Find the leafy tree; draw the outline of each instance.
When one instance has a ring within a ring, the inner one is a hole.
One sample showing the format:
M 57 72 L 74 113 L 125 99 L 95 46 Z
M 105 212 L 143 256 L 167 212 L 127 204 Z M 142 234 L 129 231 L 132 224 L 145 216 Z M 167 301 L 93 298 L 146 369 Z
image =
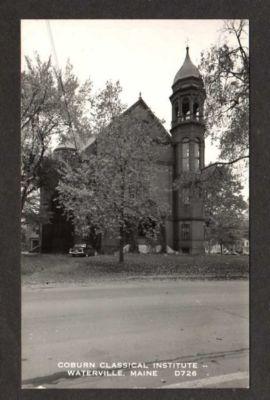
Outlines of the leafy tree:
M 80 234 L 87 236 L 92 226 L 96 227 L 98 232 L 110 234 L 119 239 L 119 261 L 123 263 L 124 257 L 123 249 L 125 242 L 125 238 L 131 228 L 144 221 L 143 225 L 148 233 L 155 235 L 166 211 L 166 204 L 161 200 L 160 191 L 155 185 L 156 163 L 161 138 L 153 134 L 158 131 L 155 123 L 145 112 L 121 113 L 122 107 L 117 95 L 110 97 L 113 104 L 109 109 L 114 119 L 105 129 L 107 101 L 98 103 L 101 111 L 96 115 L 101 116 L 101 128 L 95 142 L 91 148 L 91 153 L 84 158 L 75 160 L 64 164 L 62 178 L 58 186 L 59 198 L 69 216 L 73 221 L 75 228 Z M 145 222 L 151 220 L 151 224 Z
M 212 171 L 207 171 L 210 177 L 206 177 L 204 188 L 206 195 L 205 205 L 206 221 L 206 239 L 210 242 L 218 243 L 220 245 L 222 254 L 224 244 L 227 246 L 235 244 L 236 240 L 241 238 L 243 234 L 243 213 L 247 208 L 247 203 L 245 202 L 241 193 L 242 187 L 237 178 L 232 172 L 232 168 L 227 166 L 218 166 Z
M 44 208 L 40 203 L 41 192 L 41 188 L 36 188 L 30 193 L 29 193 L 24 205 L 22 216 L 25 222 L 34 225 L 39 226 L 40 223 L 48 223 L 51 217 L 51 213 Z M 56 160 L 50 155 L 46 155 L 43 159 L 38 169 L 38 174 L 39 184 L 44 190 L 49 190 L 56 185 L 57 181 L 57 172 L 58 164 Z
M 205 113 L 207 124 L 207 132 L 212 138 L 219 143 L 220 157 L 232 163 L 242 159 L 248 158 L 249 109 L 249 61 L 248 38 L 248 20 L 225 20 L 221 38 L 222 44 L 212 46 L 209 51 L 202 52 L 201 59 L 200 69 L 204 77 L 205 86 L 207 94 L 205 108 Z
M 91 134 L 89 120 L 87 117 L 87 111 L 91 102 L 91 82 L 87 80 L 84 84 L 80 85 L 72 70 L 72 66 L 68 63 L 63 73 L 54 69 L 50 59 L 43 63 L 37 54 L 34 61 L 26 57 L 26 67 L 21 76 L 21 208 L 23 212 L 28 201 L 28 209 L 29 209 L 32 199 L 36 197 L 35 193 L 43 184 L 43 178 L 48 166 L 47 160 L 51 157 L 51 144 L 59 139 L 65 140 L 76 137 L 78 142 L 82 143 L 87 135 Z

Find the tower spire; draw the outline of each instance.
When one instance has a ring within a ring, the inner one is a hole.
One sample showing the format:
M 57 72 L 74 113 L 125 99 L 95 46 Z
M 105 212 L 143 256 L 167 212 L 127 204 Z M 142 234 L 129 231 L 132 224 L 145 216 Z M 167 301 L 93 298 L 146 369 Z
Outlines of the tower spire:
M 189 39 L 187 36 L 186 41 L 186 52 L 188 55 L 189 51 Z
M 194 77 L 200 79 L 201 79 L 200 73 L 198 69 L 192 62 L 190 58 L 189 51 L 189 47 L 187 44 L 186 49 L 186 54 L 184 62 L 182 66 L 177 73 L 174 79 L 173 85 L 174 84 L 179 80 L 190 77 Z
M 204 134 L 205 128 L 203 118 L 203 108 L 205 96 L 205 92 L 202 79 L 198 69 L 192 62 L 189 55 L 189 46 L 186 42 L 186 51 L 184 63 L 176 75 L 174 81 L 172 88 L 173 92 L 170 98 L 172 105 L 172 127 L 171 132 L 174 149 L 174 170 L 175 176 L 180 177 L 188 173 L 191 177 L 186 186 L 176 189 L 173 199 L 173 233 L 174 249 L 193 254 L 204 254 L 204 202 L 203 198 L 196 189 L 191 190 L 190 186 L 193 178 L 199 173 L 204 166 Z

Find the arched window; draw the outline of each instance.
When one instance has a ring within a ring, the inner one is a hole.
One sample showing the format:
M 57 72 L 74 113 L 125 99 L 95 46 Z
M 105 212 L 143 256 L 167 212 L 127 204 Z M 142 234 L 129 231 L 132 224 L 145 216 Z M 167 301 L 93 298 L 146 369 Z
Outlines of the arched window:
M 190 116 L 190 108 L 189 99 L 185 97 L 182 102 L 182 114 L 184 119 L 188 119 Z
M 188 187 L 186 187 L 182 189 L 182 201 L 184 205 L 189 205 L 190 203 L 190 191 Z
M 177 100 L 174 104 L 174 120 L 178 120 L 177 119 L 179 115 L 179 108 Z
M 190 153 L 189 148 L 189 140 L 188 138 L 184 138 L 182 142 L 182 167 L 183 171 L 189 171 L 189 157 Z
M 194 170 L 197 171 L 200 169 L 200 158 L 201 154 L 200 149 L 200 142 L 199 138 L 196 138 L 194 144 Z
M 190 240 L 190 224 L 188 223 L 182 223 L 181 228 L 181 232 L 182 240 Z
M 197 98 L 194 102 L 193 107 L 193 115 L 195 119 L 199 119 L 199 104 Z

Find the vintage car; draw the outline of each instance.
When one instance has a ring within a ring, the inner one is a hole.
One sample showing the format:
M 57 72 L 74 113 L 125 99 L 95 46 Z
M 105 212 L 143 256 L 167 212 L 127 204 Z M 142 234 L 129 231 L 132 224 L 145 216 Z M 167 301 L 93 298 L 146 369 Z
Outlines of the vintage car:
M 83 244 L 75 244 L 74 247 L 70 248 L 69 252 L 69 256 L 70 255 L 73 257 L 77 256 L 78 257 L 84 257 L 93 256 L 95 255 L 95 251 L 91 245 Z

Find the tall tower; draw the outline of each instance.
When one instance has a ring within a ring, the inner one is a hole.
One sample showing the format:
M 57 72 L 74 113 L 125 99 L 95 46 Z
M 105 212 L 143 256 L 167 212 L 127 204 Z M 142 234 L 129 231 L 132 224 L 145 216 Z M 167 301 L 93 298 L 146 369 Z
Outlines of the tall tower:
M 204 167 L 204 136 L 205 128 L 203 116 L 203 108 L 205 97 L 205 93 L 203 81 L 198 69 L 192 62 L 189 55 L 189 49 L 187 46 L 185 60 L 182 66 L 175 76 L 172 88 L 173 92 L 170 98 L 172 106 L 172 119 L 171 130 L 174 153 L 174 178 L 178 183 L 184 175 L 186 183 L 180 190 L 179 186 L 174 190 L 173 197 L 173 215 L 174 225 L 173 229 L 174 245 L 174 249 L 185 253 L 196 254 L 204 253 L 204 205 L 202 193 L 201 193 L 188 183 L 188 177 L 200 173 L 200 169 Z

